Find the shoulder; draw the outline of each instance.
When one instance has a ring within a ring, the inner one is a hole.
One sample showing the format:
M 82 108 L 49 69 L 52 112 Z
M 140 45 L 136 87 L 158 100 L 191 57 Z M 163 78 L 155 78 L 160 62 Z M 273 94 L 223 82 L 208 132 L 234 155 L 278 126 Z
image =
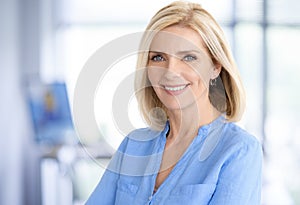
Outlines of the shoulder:
M 247 131 L 236 124 L 231 122 L 227 123 L 224 131 L 224 137 L 228 143 L 235 143 L 249 145 L 259 145 L 260 143 L 258 139 Z
M 252 135 L 234 123 L 230 122 L 223 122 L 214 125 L 214 126 L 209 127 L 208 135 L 204 141 L 202 148 L 200 150 L 200 161 L 203 161 L 213 154 L 214 160 L 219 159 L 222 161 L 226 161 L 228 158 L 232 158 L 234 156 L 251 152 L 254 153 L 258 153 L 262 150 L 260 142 Z
M 257 155 L 257 156 L 261 155 L 262 149 L 262 148 L 261 144 L 257 138 L 239 126 L 234 123 L 229 122 L 231 123 L 226 123 L 223 135 L 221 142 L 222 146 L 222 150 L 226 152 L 229 152 L 229 154 L 240 155 Z

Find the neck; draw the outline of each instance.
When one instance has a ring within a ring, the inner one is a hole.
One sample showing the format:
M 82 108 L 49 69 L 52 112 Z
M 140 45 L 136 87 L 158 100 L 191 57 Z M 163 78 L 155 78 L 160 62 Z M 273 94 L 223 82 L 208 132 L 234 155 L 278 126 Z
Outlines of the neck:
M 185 140 L 194 138 L 198 134 L 198 129 L 202 126 L 210 123 L 217 118 L 220 114 L 210 103 L 208 99 L 207 102 L 195 103 L 183 109 L 177 110 L 169 110 L 168 112 L 170 127 L 169 135 L 168 136 L 168 140 L 174 141 L 179 141 L 183 139 Z
M 207 99 L 207 102 L 196 103 L 183 109 L 173 110 L 168 110 L 168 112 L 170 127 L 168 137 L 166 142 L 164 154 L 163 159 L 161 166 L 161 170 L 167 170 L 176 164 L 190 144 L 197 135 L 199 128 L 204 125 L 208 124 L 218 117 L 220 114 L 210 103 Z

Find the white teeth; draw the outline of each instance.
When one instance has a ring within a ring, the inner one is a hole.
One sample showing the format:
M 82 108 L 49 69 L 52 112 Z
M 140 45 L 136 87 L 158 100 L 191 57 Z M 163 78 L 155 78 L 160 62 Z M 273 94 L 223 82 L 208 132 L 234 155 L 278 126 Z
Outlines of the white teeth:
M 187 86 L 185 85 L 181 85 L 183 86 L 171 87 L 164 86 L 165 89 L 169 91 L 177 91 L 182 90 Z

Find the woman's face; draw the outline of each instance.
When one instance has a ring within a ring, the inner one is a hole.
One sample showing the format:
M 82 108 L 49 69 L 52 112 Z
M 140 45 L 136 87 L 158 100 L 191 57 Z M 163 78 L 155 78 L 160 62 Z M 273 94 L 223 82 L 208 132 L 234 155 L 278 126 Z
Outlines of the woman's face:
M 174 26 L 168 27 L 157 33 L 151 44 L 148 61 L 148 78 L 157 95 L 163 104 L 170 110 L 179 109 L 183 109 L 195 103 L 200 103 L 204 100 L 208 100 L 208 90 L 209 80 L 215 78 L 219 73 L 214 67 L 211 59 L 205 47 L 201 37 L 196 31 L 190 28 L 178 26 Z

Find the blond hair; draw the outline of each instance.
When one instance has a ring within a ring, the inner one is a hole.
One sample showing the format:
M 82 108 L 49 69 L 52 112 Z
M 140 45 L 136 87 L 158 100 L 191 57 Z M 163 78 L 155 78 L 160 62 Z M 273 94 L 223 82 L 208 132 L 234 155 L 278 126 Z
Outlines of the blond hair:
M 160 31 L 170 26 L 179 25 L 191 28 L 199 33 L 211 58 L 214 63 L 222 66 L 220 74 L 218 78 L 220 86 L 209 87 L 209 98 L 211 103 L 216 109 L 225 114 L 228 121 L 238 121 L 242 116 L 245 106 L 245 97 L 244 90 L 238 70 L 222 30 L 210 13 L 209 13 L 198 4 L 194 3 L 180 1 L 176 1 L 161 9 L 154 15 L 146 29 L 140 45 L 140 51 L 137 62 L 137 71 L 144 69 L 143 70 L 142 75 L 136 75 L 135 82 L 135 89 L 140 111 L 143 117 L 150 126 L 154 122 L 149 113 L 156 108 L 166 109 L 157 96 L 154 90 L 151 86 L 145 68 L 147 66 L 149 49 L 152 40 L 156 32 Z M 164 124 L 167 118 L 162 118 L 160 123 Z

